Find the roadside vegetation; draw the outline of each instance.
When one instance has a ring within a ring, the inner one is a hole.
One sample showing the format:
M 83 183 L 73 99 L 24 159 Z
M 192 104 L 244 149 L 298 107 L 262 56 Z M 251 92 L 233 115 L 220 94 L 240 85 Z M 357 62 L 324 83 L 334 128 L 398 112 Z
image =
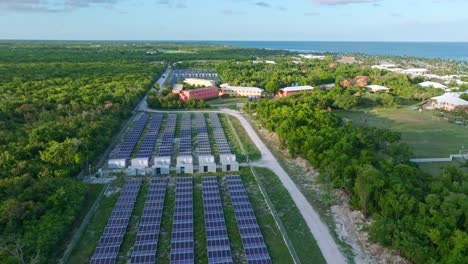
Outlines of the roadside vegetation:
M 257 175 L 265 189 L 270 199 L 286 230 L 288 236 L 302 264 L 303 263 L 326 263 L 318 246 L 310 230 L 288 192 L 274 173 L 266 168 L 257 168 L 255 170 Z
M 443 174 L 438 177 L 434 177 L 419 170 L 416 165 L 410 162 L 411 151 L 409 147 L 400 141 L 401 137 L 399 133 L 388 130 L 365 126 L 354 127 L 326 109 L 334 102 L 319 92 L 294 95 L 278 100 L 267 100 L 245 107 L 250 113 L 255 113 L 257 118 L 264 127 L 278 135 L 282 147 L 288 149 L 290 156 L 301 156 L 308 160 L 320 173 L 320 179 L 336 188 L 346 190 L 351 196 L 350 204 L 374 220 L 370 230 L 373 239 L 385 245 L 398 249 L 405 257 L 417 263 L 437 262 L 442 263 L 462 263 L 466 261 L 467 235 L 465 200 L 467 193 L 461 186 L 467 182 L 468 175 L 452 167 L 447 168 Z

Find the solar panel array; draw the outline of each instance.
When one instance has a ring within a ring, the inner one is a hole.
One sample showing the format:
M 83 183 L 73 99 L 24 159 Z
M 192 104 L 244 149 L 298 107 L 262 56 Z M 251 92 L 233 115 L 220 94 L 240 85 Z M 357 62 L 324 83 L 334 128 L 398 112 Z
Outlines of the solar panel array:
M 139 225 L 137 236 L 130 259 L 130 263 L 147 264 L 154 264 L 156 259 L 156 253 L 163 209 L 164 205 L 165 194 L 168 182 L 168 179 L 164 178 L 159 178 L 155 179 L 152 179 L 149 188 L 142 216 Z
M 153 150 L 157 140 L 158 132 L 162 123 L 163 115 L 161 114 L 155 114 L 151 122 L 143 140 L 139 150 L 136 156 L 138 158 L 147 158 L 151 157 Z
M 196 119 L 197 137 L 198 151 L 199 155 L 211 155 L 211 149 L 209 140 L 208 131 L 206 123 L 205 117 L 202 113 L 197 113 L 196 115 Z
M 90 261 L 91 264 L 111 264 L 115 263 L 129 222 L 140 187 L 142 183 L 141 179 L 136 180 L 128 180 L 125 184 L 109 219 L 102 235 L 99 241 L 95 251 Z
M 165 128 L 163 134 L 162 141 L 159 147 L 159 152 L 158 156 L 163 157 L 168 156 L 172 156 L 174 141 L 174 137 L 177 119 L 177 114 L 169 114 L 165 124 Z
M 192 125 L 191 114 L 183 114 L 181 118 L 180 134 L 179 151 L 179 155 L 191 155 L 192 151 Z
M 240 176 L 227 176 L 226 178 L 229 192 L 234 209 L 236 219 L 245 253 L 248 264 L 267 264 L 272 263 L 259 226 L 256 220 L 254 212 L 241 179 Z
M 214 138 L 217 146 L 218 152 L 220 154 L 232 154 L 230 145 L 229 144 L 226 138 L 224 130 L 221 124 L 217 113 L 210 113 L 209 116 L 211 124 L 213 131 Z
M 175 206 L 173 219 L 172 234 L 170 260 L 170 263 L 177 264 L 183 264 L 194 263 L 194 247 L 193 214 L 193 193 L 192 178 L 188 177 L 186 178 L 177 178 L 176 183 Z
M 204 214 L 206 234 L 206 240 L 208 255 L 208 264 L 226 264 L 233 263 L 230 246 L 223 210 L 218 184 L 216 175 L 211 177 L 202 177 L 202 183 Z
M 118 158 L 127 159 L 129 158 L 139 139 L 142 133 L 149 118 L 149 115 L 145 113 L 144 115 L 143 113 L 135 123 L 132 129 L 131 129 L 123 143 L 119 144 L 116 148 L 115 152 L 112 154 L 112 158 Z

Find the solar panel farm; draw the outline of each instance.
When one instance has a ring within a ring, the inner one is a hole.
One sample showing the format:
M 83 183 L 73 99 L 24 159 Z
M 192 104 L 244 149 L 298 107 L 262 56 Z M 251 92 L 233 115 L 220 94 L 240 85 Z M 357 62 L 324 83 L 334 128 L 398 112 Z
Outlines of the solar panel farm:
M 233 127 L 228 127 L 228 115 L 211 112 L 176 112 L 160 113 L 138 112 L 111 151 L 104 167 L 104 178 L 115 179 L 107 185 L 103 199 L 70 256 L 69 263 L 273 263 L 294 263 L 290 250 L 275 220 L 258 184 L 247 165 L 233 136 Z M 306 233 L 311 245 L 316 246 L 311 233 Z M 324 263 L 319 250 L 316 263 Z M 296 237 L 293 242 L 298 244 L 305 240 Z M 295 210 L 299 214 L 295 206 L 287 205 Z M 301 218 L 298 224 L 305 225 Z

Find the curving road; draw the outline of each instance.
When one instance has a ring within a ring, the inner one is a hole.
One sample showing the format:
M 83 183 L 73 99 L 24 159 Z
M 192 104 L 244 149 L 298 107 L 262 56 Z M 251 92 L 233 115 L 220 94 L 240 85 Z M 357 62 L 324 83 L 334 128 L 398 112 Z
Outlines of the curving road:
M 338 247 L 330 233 L 327 226 L 322 222 L 318 214 L 311 205 L 286 172 L 281 166 L 268 148 L 258 136 L 248 121 L 237 111 L 229 109 L 222 109 L 221 112 L 231 115 L 239 120 L 249 136 L 260 151 L 262 155 L 262 160 L 257 164 L 260 166 L 267 167 L 275 173 L 281 181 L 289 193 L 307 224 L 311 232 L 315 238 L 320 249 L 327 263 L 334 264 L 347 263 L 346 259 Z

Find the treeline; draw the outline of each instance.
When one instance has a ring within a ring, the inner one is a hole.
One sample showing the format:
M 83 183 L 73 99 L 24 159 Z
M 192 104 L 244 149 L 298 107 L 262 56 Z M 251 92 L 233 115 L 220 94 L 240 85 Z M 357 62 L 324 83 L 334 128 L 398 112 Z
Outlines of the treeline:
M 203 100 L 195 99 L 190 99 L 186 101 L 179 100 L 179 94 L 175 94 L 169 93 L 165 95 L 164 94 L 160 96 L 157 92 L 153 91 L 148 93 L 147 102 L 148 108 L 159 109 L 204 109 L 208 107 Z
M 73 179 L 82 169 L 94 164 L 109 144 L 113 135 L 118 132 L 121 122 L 129 117 L 132 110 L 148 89 L 153 80 L 163 72 L 164 66 L 159 64 L 113 61 L 97 61 L 94 53 L 83 50 L 77 55 L 67 52 L 67 46 L 35 46 L 28 42 L 19 44 L 0 44 L 0 147 L 0 263 L 47 263 L 53 260 L 50 258 L 61 254 L 55 250 L 63 243 L 67 233 L 79 214 L 88 190 L 88 186 Z M 88 62 L 73 63 L 74 59 Z
M 307 159 L 320 173 L 321 180 L 334 187 L 342 189 L 351 194 L 351 205 L 360 210 L 374 221 L 370 230 L 373 239 L 387 246 L 400 250 L 401 254 L 416 263 L 468 263 L 468 204 L 467 175 L 454 168 L 448 168 L 441 176 L 433 177 L 421 171 L 409 159 L 411 152 L 407 145 L 400 143 L 400 134 L 386 130 L 366 126 L 354 127 L 350 122 L 344 123 L 338 116 L 327 110 L 327 105 L 331 106 L 334 102 L 315 93 L 293 95 L 282 99 L 264 100 L 258 103 L 251 103 L 246 106 L 247 111 L 256 113 L 258 119 L 264 127 L 277 133 L 282 147 L 287 148 L 291 156 L 301 156 Z
M 286 51 L 278 51 L 262 49 L 255 49 L 208 45 L 184 43 L 150 42 L 123 42 L 101 41 L 0 41 L 0 57 L 3 62 L 11 62 L 15 63 L 22 62 L 113 62 L 119 61 L 124 62 L 156 62 L 175 63 L 180 61 L 201 60 L 243 60 L 254 59 L 259 56 L 281 56 L 287 54 L 293 54 Z

